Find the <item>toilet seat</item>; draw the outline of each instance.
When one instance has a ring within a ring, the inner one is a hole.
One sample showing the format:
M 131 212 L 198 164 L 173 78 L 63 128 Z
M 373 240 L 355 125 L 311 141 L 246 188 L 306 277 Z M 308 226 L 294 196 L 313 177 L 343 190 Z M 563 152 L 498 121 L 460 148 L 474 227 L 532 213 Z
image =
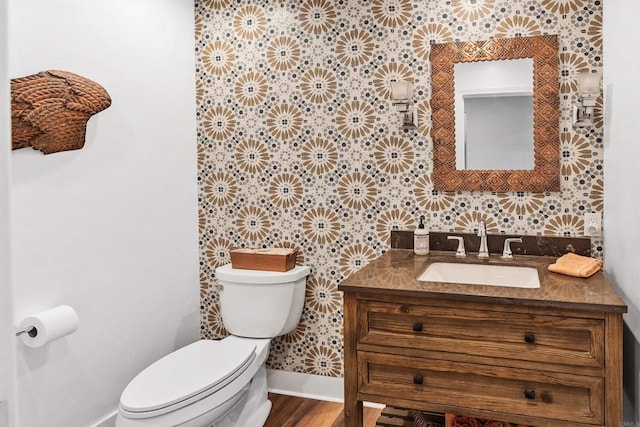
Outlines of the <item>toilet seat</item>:
M 132 380 L 121 395 L 120 409 L 127 418 L 148 418 L 171 412 L 212 395 L 229 384 L 246 370 L 256 358 L 256 343 L 248 340 L 228 338 L 219 341 L 209 340 L 197 341 L 168 355 L 149 366 Z

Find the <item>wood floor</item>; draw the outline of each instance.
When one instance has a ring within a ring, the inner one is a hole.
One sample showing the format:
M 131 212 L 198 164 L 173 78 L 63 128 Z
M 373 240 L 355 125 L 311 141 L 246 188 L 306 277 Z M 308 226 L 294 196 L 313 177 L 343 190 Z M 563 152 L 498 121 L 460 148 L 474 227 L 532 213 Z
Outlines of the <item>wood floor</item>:
M 264 427 L 292 427 L 296 426 L 305 427 L 339 427 L 344 426 L 343 404 L 283 395 L 270 393 L 269 398 L 272 403 L 272 409 Z M 369 408 L 365 407 L 363 427 L 374 427 L 378 418 L 381 413 L 380 409 Z

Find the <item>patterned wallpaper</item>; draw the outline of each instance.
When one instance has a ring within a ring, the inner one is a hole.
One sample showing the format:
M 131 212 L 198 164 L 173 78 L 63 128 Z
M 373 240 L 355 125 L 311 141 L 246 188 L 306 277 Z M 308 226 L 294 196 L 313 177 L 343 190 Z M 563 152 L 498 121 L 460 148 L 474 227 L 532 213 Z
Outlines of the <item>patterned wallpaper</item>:
M 602 121 L 599 116 L 593 129 L 576 131 L 571 128 L 571 102 L 577 98 L 577 72 L 602 68 L 602 4 L 600 0 L 452 0 L 448 1 L 398 0 L 196 0 L 196 57 L 202 321 L 202 338 L 218 338 L 226 335 L 219 313 L 215 267 L 230 262 L 229 249 L 236 247 L 300 247 L 299 262 L 312 267 L 302 320 L 294 333 L 274 339 L 268 363 L 269 368 L 331 376 L 342 376 L 342 300 L 336 284 L 388 249 L 390 229 L 414 229 L 418 216 L 425 215 L 430 230 L 472 232 L 484 218 L 491 233 L 580 236 L 583 232 L 582 213 L 603 210 L 603 170 Z M 560 45 L 561 157 L 561 192 L 553 193 L 436 192 L 431 184 L 430 91 L 429 51 L 431 43 L 557 33 Z M 401 131 L 401 116 L 389 102 L 389 81 L 414 79 L 419 125 L 417 131 Z M 593 241 L 593 253 L 601 256 L 601 241 Z

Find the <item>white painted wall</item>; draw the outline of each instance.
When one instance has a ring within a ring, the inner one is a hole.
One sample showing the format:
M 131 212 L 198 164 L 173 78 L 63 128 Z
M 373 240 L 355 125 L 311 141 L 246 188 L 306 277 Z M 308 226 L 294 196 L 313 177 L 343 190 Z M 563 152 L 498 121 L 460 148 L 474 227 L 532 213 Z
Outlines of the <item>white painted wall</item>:
M 152 361 L 198 338 L 199 314 L 194 53 L 194 8 L 192 0 L 10 0 L 9 27 L 9 77 L 19 77 L 54 68 L 71 71 L 101 83 L 114 99 L 111 107 L 90 119 L 84 149 L 45 156 L 29 148 L 12 152 L 12 247 L 16 322 L 28 315 L 64 303 L 75 307 L 81 321 L 78 332 L 40 349 L 28 349 L 18 344 L 18 371 L 17 386 L 20 427 L 68 427 L 92 425 L 115 412 L 119 395 L 130 379 Z
M 10 173 L 10 120 L 9 81 L 7 65 L 7 4 L 6 0 L 0 0 L 0 427 L 8 426 L 10 416 L 13 422 L 15 403 L 15 352 L 12 303 L 12 295 L 10 269 L 10 230 L 9 211 Z
M 638 245 L 640 241 L 640 175 L 638 169 L 640 154 L 638 108 L 640 97 L 640 86 L 637 81 L 640 68 L 640 58 L 637 53 L 640 42 L 640 29 L 637 24 L 640 19 L 640 3 L 636 0 L 611 0 L 604 2 L 604 55 L 605 115 L 605 173 L 604 258 L 606 275 L 622 292 L 629 307 L 629 312 L 625 317 L 626 328 L 625 333 L 625 421 L 640 420 L 640 302 L 640 264 L 638 260 Z

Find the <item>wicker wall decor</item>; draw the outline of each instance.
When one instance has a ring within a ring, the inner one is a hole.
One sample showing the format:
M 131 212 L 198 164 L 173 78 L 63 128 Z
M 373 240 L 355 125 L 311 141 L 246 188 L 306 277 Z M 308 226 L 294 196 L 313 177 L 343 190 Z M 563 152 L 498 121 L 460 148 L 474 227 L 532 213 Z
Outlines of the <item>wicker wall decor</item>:
M 104 88 L 97 83 L 86 78 L 70 72 L 54 70 L 49 70 L 32 75 L 11 80 L 12 150 L 30 146 L 46 154 L 63 151 L 81 149 L 85 142 L 86 124 L 90 117 L 111 106 L 111 98 Z
M 559 121 L 558 41 L 555 35 L 495 39 L 482 41 L 456 42 L 431 45 L 432 99 L 433 175 L 434 189 L 449 191 L 547 192 L 560 192 Z M 534 97 L 534 170 L 457 170 L 455 146 L 454 63 L 515 59 L 534 58 Z

